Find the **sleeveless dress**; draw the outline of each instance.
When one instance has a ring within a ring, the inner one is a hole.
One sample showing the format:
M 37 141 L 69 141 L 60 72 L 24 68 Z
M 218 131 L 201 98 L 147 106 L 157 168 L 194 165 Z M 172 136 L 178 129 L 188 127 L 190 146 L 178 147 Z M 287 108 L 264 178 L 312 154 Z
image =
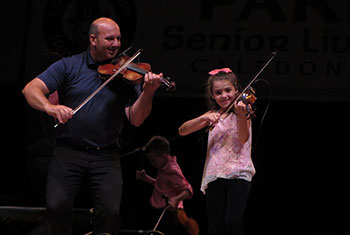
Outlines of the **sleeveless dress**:
M 230 179 L 243 179 L 250 182 L 255 173 L 255 169 L 251 157 L 252 130 L 250 125 L 249 133 L 250 132 L 249 138 L 243 145 L 238 138 L 238 125 L 237 127 L 238 118 L 234 113 L 230 113 L 226 118 L 219 121 L 215 127 L 209 133 L 206 160 L 204 168 L 201 187 L 201 191 L 205 194 L 205 191 L 209 183 L 219 178 Z

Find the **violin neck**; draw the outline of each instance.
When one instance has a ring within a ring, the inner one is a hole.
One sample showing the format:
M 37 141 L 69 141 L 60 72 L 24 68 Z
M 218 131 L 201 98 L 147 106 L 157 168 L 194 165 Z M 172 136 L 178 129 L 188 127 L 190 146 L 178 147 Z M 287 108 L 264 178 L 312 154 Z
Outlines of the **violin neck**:
M 148 72 L 148 71 L 133 65 L 134 64 L 130 64 L 126 67 L 129 69 L 134 72 L 144 75 Z M 162 78 L 161 81 L 165 86 L 169 88 L 173 88 L 174 85 L 171 83 L 170 78 Z
M 134 72 L 138 73 L 142 75 L 144 75 L 149 71 L 147 71 L 143 69 L 133 65 L 134 64 L 129 64 L 127 67 L 127 69 L 129 69 Z

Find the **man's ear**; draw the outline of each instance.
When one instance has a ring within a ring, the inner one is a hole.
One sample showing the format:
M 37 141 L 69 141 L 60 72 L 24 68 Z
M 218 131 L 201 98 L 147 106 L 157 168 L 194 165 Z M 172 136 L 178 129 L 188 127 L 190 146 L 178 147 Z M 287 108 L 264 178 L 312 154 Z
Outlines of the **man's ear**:
M 90 45 L 95 46 L 96 44 L 97 36 L 96 38 L 95 34 L 90 34 L 89 39 Z

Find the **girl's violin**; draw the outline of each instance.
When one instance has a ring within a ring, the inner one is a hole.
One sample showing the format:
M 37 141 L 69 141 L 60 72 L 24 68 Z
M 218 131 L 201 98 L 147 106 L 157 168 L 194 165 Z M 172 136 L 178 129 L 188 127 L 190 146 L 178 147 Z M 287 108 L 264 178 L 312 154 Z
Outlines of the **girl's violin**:
M 151 71 L 151 65 L 147 63 L 136 63 L 130 62 L 126 67 L 120 74 L 122 74 L 125 79 L 132 84 L 138 84 L 142 82 L 143 82 L 143 76 L 147 73 Z M 125 55 L 121 56 L 120 56 L 110 63 L 101 65 L 98 67 L 98 71 L 102 78 L 107 78 L 114 74 L 128 59 L 129 61 L 129 57 Z M 161 80 L 163 86 L 165 86 L 167 91 L 175 91 L 176 87 L 175 82 L 171 81 L 169 77 L 166 77 Z
M 243 92 L 237 100 L 237 101 L 241 101 L 246 105 L 247 115 L 247 119 L 249 119 L 253 117 L 255 117 L 255 113 L 254 104 L 257 99 L 255 95 L 255 91 L 252 87 L 248 87 L 245 92 Z

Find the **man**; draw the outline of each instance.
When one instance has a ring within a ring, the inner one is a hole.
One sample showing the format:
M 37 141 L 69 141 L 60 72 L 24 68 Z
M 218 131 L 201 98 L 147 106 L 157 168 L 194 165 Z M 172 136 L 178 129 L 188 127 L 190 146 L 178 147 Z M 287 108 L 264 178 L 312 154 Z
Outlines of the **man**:
M 22 92 L 30 106 L 55 118 L 60 124 L 57 128 L 57 144 L 50 164 L 47 183 L 47 217 L 49 228 L 49 234 L 67 235 L 72 234 L 71 223 L 73 203 L 83 180 L 87 179 L 87 184 L 94 203 L 93 234 L 107 233 L 113 235 L 118 234 L 120 225 L 119 220 L 119 210 L 122 186 L 122 179 L 119 152 L 117 144 L 126 119 L 133 126 L 140 126 L 151 112 L 154 93 L 160 86 L 162 74 L 146 73 L 141 94 L 135 96 L 135 89 L 118 78 L 114 81 L 117 85 L 105 87 L 78 111 L 73 115 L 73 109 L 77 106 L 103 83 L 98 75 L 97 68 L 99 64 L 110 60 L 115 57 L 121 46 L 121 34 L 118 24 L 109 18 L 98 18 L 89 27 L 89 41 L 90 45 L 87 51 L 71 57 L 60 60 L 54 64 L 27 84 Z M 47 99 L 47 95 L 58 89 L 60 104 L 53 104 Z

